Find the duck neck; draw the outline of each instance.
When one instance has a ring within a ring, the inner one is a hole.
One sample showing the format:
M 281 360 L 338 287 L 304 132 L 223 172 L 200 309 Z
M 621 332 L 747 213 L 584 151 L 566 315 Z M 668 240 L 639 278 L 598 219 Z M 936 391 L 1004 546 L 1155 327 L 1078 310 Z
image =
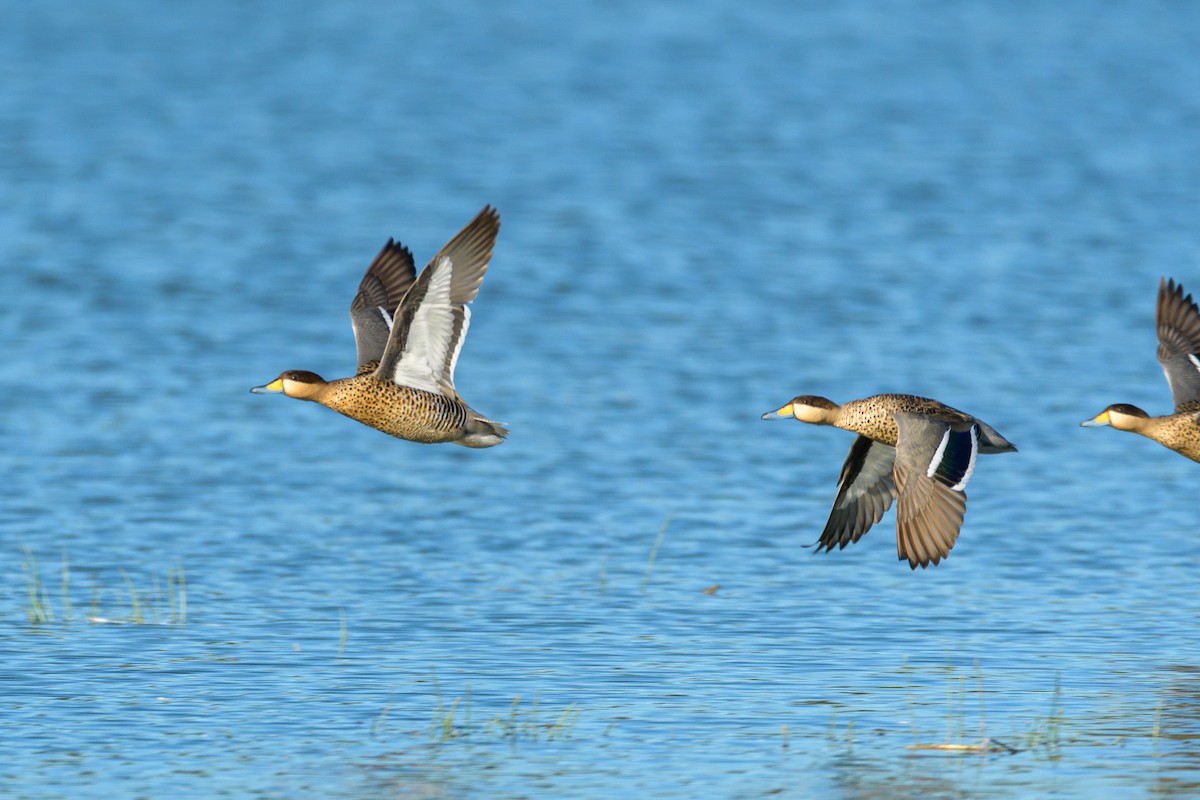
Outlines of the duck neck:
M 1132 432 L 1144 435 L 1156 426 L 1154 418 L 1138 416 L 1129 414 L 1115 413 L 1110 412 L 1110 417 L 1109 422 L 1112 427 L 1119 430 Z
M 284 393 L 289 397 L 302 400 L 320 402 L 323 396 L 328 392 L 329 384 L 323 381 L 319 382 L 296 381 L 284 380 Z

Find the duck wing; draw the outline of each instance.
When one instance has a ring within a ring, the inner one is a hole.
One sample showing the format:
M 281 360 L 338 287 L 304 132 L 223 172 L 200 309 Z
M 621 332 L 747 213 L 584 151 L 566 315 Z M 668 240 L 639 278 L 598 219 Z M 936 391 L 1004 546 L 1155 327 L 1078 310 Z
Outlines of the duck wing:
M 965 515 L 966 497 L 964 489 L 972 474 L 979 451 L 980 427 L 972 421 L 953 420 L 912 413 L 895 413 L 898 428 L 897 452 L 894 473 L 897 492 L 897 543 L 899 559 L 908 561 L 912 569 L 938 563 L 954 546 Z
M 1185 295 L 1182 286 L 1171 280 L 1162 279 L 1156 305 L 1156 323 L 1159 345 L 1157 355 L 1172 392 L 1176 412 L 1200 411 L 1200 310 L 1190 294 Z
M 350 308 L 352 327 L 355 335 L 359 373 L 367 365 L 380 360 L 386 347 L 393 324 L 393 315 L 416 278 L 414 259 L 409 249 L 391 239 L 387 243 L 371 263 L 364 274 Z
M 816 552 L 832 550 L 836 546 L 840 549 L 861 538 L 888 510 L 896 496 L 896 486 L 893 479 L 893 468 L 897 449 L 859 434 L 852 445 L 841 470 L 836 497 L 825 527 L 820 537 Z
M 405 295 L 396 313 L 389 338 L 375 373 L 379 377 L 407 386 L 456 398 L 453 380 L 454 369 L 469 326 L 470 312 L 466 305 L 475 299 L 489 264 L 499 227 L 499 214 L 488 205 L 437 253 Z

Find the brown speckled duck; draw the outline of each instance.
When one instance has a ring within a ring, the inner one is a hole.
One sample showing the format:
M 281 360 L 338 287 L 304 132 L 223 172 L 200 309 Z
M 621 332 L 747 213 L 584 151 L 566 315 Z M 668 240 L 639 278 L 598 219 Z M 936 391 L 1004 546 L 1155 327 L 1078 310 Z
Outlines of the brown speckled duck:
M 1172 392 L 1175 408 L 1174 414 L 1153 417 L 1138 407 L 1123 403 L 1111 405 L 1092 419 L 1082 422 L 1083 426 L 1108 426 L 1142 435 L 1194 461 L 1200 462 L 1200 310 L 1190 294 L 1185 295 L 1182 285 L 1175 284 L 1174 280 L 1161 279 L 1156 306 L 1156 323 L 1159 346 L 1157 356 Z
M 250 389 L 256 393 L 279 392 L 289 397 L 316 402 L 366 425 L 402 439 L 426 443 L 449 442 L 473 448 L 491 447 L 502 442 L 509 431 L 470 408 L 454 390 L 454 370 L 469 326 L 470 310 L 466 305 L 475 299 L 487 269 L 499 228 L 499 214 L 488 205 L 437 253 L 417 278 L 411 251 L 390 239 L 368 268 L 350 308 L 357 349 L 358 369 L 354 377 L 326 381 L 310 371 L 287 370 L 266 385 Z
M 974 470 L 977 455 L 1016 451 L 1016 447 L 990 426 L 972 416 L 932 399 L 902 394 L 881 394 L 839 405 L 819 396 L 798 396 L 778 410 L 761 415 L 763 419 L 793 418 L 801 422 L 838 427 L 858 434 L 843 465 L 834 505 L 818 543 L 817 552 L 841 549 L 862 537 L 897 500 L 897 544 L 899 561 L 907 560 L 912 569 L 938 564 L 952 550 L 964 519 L 966 501 L 965 488 Z

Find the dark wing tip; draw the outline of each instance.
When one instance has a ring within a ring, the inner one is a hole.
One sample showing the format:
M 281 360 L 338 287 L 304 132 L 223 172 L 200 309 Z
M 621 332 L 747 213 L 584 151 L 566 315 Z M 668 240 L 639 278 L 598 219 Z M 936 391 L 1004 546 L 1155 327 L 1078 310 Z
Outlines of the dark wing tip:
M 351 306 L 351 311 L 384 307 L 389 313 L 393 313 L 416 278 L 415 264 L 411 251 L 391 237 L 366 269 Z
M 1160 283 L 1160 287 L 1156 305 L 1156 325 L 1159 342 L 1158 356 L 1161 363 L 1174 356 L 1183 355 L 1200 351 L 1200 310 L 1190 293 L 1185 293 L 1183 286 L 1172 279 L 1163 279 Z

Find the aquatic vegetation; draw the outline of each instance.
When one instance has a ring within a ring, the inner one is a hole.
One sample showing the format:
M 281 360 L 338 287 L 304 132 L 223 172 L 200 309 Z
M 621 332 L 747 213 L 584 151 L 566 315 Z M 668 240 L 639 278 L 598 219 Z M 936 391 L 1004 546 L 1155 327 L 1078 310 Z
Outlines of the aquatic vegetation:
M 187 621 L 188 610 L 186 573 L 181 563 L 166 570 L 164 587 L 156 573 L 151 573 L 149 588 L 138 588 L 124 568 L 118 570 L 125 589 L 124 595 L 127 599 L 127 609 L 103 611 L 101 602 L 105 594 L 94 578 L 86 621 L 99 624 L 157 624 L 184 625 Z M 22 569 L 25 575 L 25 617 L 31 625 L 42 625 L 58 622 L 69 624 L 73 619 L 73 603 L 71 593 L 71 570 L 69 560 L 65 550 L 61 558 L 59 611 L 56 615 L 48 590 L 43 582 L 41 567 L 30 548 L 23 548 Z M 122 593 L 115 592 L 119 604 Z
M 41 578 L 40 570 L 35 557 L 29 548 L 23 548 L 22 568 L 26 577 L 26 617 L 31 624 L 42 624 L 54 622 L 55 616 Z M 64 587 L 69 582 L 64 566 Z
M 473 706 L 470 684 L 466 685 L 462 694 L 446 702 L 435 674 L 431 677 L 435 706 L 431 715 L 428 736 L 431 741 L 440 744 L 462 739 L 485 739 L 509 741 L 552 741 L 571 737 L 582 710 L 574 702 L 560 710 L 547 712 L 541 708 L 539 697 L 536 691 L 530 704 L 523 705 L 521 696 L 515 696 L 505 713 L 498 713 L 480 722 L 473 722 L 472 715 Z M 388 701 L 370 728 L 372 736 L 385 733 L 388 718 L 395 704 L 390 695 Z
M 494 733 L 498 738 L 514 740 L 524 738 L 536 741 L 540 739 L 548 741 L 570 737 L 582 711 L 572 702 L 549 721 L 543 722 L 539 721 L 539 701 L 536 693 L 529 711 L 520 709 L 521 696 L 514 696 L 508 716 L 497 716 L 486 724 L 485 729 Z
M 346 620 L 345 609 L 340 607 L 339 610 L 339 641 L 337 657 L 340 661 L 343 657 L 348 636 L 348 630 Z
M 663 523 L 655 539 L 649 555 L 641 584 L 641 589 L 644 593 L 648 585 L 658 552 L 671 522 L 671 517 L 668 517 Z
M 1062 741 L 1064 718 L 1062 707 L 1062 701 L 1061 678 L 1056 678 L 1054 692 L 1050 711 L 1048 715 L 1036 718 L 1028 725 L 1024 738 L 1025 747 L 1029 749 L 1042 749 L 1047 751 L 1052 755 L 1057 755 Z
M 918 743 L 907 746 L 907 750 L 929 750 L 968 753 L 1016 753 L 1033 750 L 1045 751 L 1055 757 L 1062 742 L 1063 719 L 1061 682 L 1056 677 L 1049 715 L 1034 717 L 1020 737 L 1021 748 L 1011 746 L 988 734 L 983 675 L 976 660 L 976 693 L 979 699 L 979 741 L 965 742 L 965 717 L 964 704 L 967 676 L 955 673 L 954 667 L 947 667 L 946 741 L 929 744 Z M 905 686 L 910 693 L 908 704 L 912 710 L 911 688 L 908 684 L 906 663 Z
M 844 730 L 844 734 L 839 734 L 837 715 L 837 710 L 835 709 L 831 712 L 831 716 L 826 735 L 831 742 L 837 742 L 844 739 L 844 744 L 848 752 L 853 750 L 854 742 L 854 719 L 847 720 Z M 785 748 L 787 739 L 785 731 Z
M 1155 712 L 1151 736 L 1152 742 L 1152 754 L 1158 756 L 1158 745 L 1161 732 L 1161 721 L 1163 705 L 1161 697 L 1156 703 Z
M 435 741 L 446 741 L 459 735 L 455 723 L 455 715 L 461 699 L 456 697 L 450 704 L 448 708 L 444 707 L 439 683 L 435 672 L 432 677 L 432 682 L 436 703 L 436 708 L 431 723 L 430 738 Z M 466 719 L 463 736 L 470 733 L 470 688 L 469 683 L 465 689 L 466 702 L 464 706 Z

